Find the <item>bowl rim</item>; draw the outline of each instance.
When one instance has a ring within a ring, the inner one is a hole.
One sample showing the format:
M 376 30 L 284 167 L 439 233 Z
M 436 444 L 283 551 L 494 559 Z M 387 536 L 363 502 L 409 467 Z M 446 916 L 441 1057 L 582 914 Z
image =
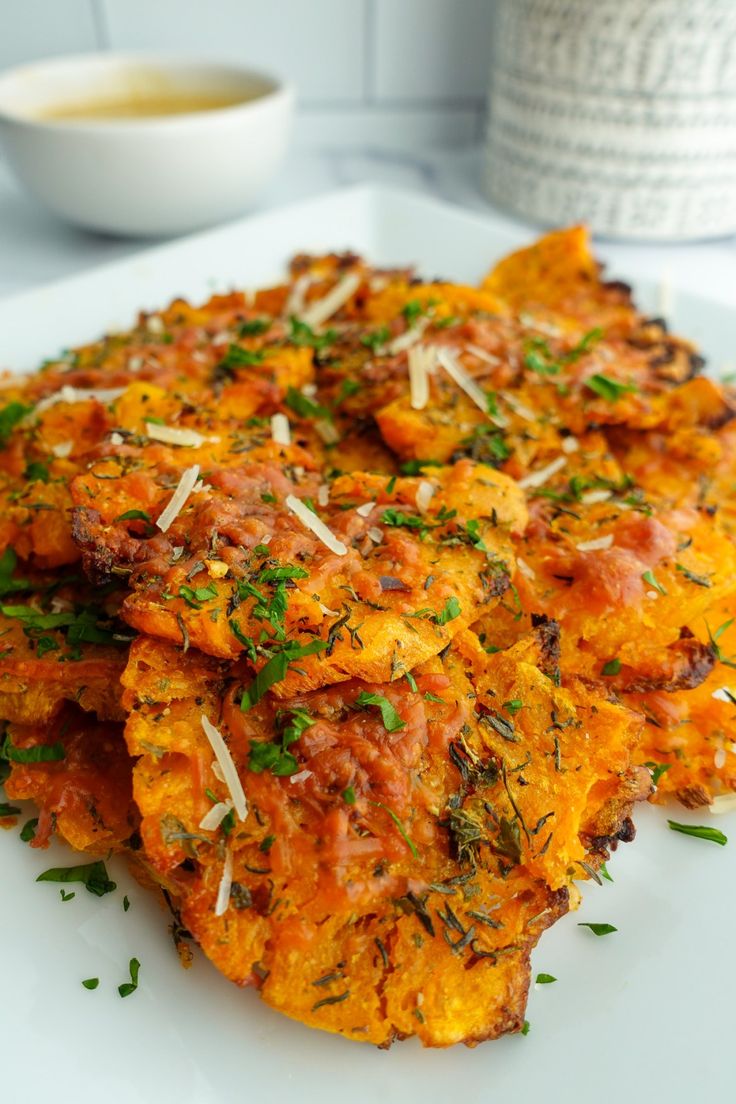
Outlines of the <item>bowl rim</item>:
M 268 71 L 226 58 L 171 50 L 128 50 L 124 51 L 92 51 L 58 55 L 29 62 L 0 71 L 0 123 L 10 123 L 37 131 L 85 133 L 128 133 L 136 128 L 150 132 L 177 127 L 188 126 L 208 120 L 232 117 L 237 114 L 255 113 L 278 102 L 292 103 L 296 93 L 293 83 L 272 71 Z M 267 86 L 263 92 L 241 102 L 204 110 L 152 116 L 133 116 L 129 118 L 76 120 L 37 118 L 9 108 L 3 102 L 4 86 L 18 80 L 49 72 L 81 67 L 91 68 L 90 88 L 94 91 L 94 73 L 142 66 L 167 71 L 182 69 L 209 71 L 214 77 L 217 73 L 260 81 Z

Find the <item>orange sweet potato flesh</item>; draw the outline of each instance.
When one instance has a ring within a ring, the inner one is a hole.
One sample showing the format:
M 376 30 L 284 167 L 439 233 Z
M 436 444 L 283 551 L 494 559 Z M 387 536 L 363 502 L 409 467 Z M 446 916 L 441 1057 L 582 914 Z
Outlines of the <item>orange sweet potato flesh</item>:
M 12 799 L 33 801 L 39 811 L 38 823 L 31 846 L 46 847 L 53 831 L 76 850 L 98 855 L 125 848 L 138 825 L 139 815 L 132 796 L 132 761 L 127 752 L 120 723 L 96 721 L 72 705 L 67 705 L 49 730 L 47 725 L 10 725 L 6 732 L 11 750 L 5 749 L 11 772 L 5 783 L 6 794 Z M 59 757 L 50 761 L 20 762 L 13 758 L 39 748 L 49 749 Z
M 464 630 L 447 653 L 415 669 L 414 680 L 382 684 L 353 680 L 278 702 L 269 696 L 245 713 L 236 705 L 243 668 L 145 638 L 135 642 L 124 681 L 129 719 L 125 733 L 131 753 L 139 756 L 133 789 L 143 817 L 141 832 L 149 867 L 176 897 L 183 922 L 225 975 L 242 985 L 256 984 L 267 1003 L 306 1023 L 381 1046 L 414 1033 L 428 1046 L 474 1043 L 521 1027 L 529 979 L 528 954 L 540 934 L 567 906 L 569 882 L 599 862 L 631 810 L 632 801 L 650 788 L 627 764 L 641 723 L 636 715 L 580 687 L 557 688 L 545 670 L 550 659 L 548 639 L 540 631 L 506 655 L 488 657 L 473 634 Z M 248 800 L 249 815 L 226 832 L 200 828 L 213 799 L 227 799 L 200 722 L 203 713 L 214 721 L 227 742 Z M 296 716 L 307 720 L 289 751 L 295 758 L 290 776 L 253 769 L 254 756 Z M 221 916 L 215 906 L 227 854 L 233 863 L 233 887 Z M 515 717 L 497 706 L 508 693 L 526 699 Z M 389 712 L 360 700 L 360 694 L 377 694 Z

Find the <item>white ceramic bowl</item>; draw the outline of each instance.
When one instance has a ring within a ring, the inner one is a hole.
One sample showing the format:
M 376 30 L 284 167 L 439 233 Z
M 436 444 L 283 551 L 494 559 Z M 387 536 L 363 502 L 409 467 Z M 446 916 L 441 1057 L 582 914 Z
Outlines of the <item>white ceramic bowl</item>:
M 151 55 L 93 54 L 59 58 L 26 65 L 0 74 L 0 137 L 11 168 L 31 193 L 54 212 L 81 226 L 123 235 L 169 235 L 191 230 L 234 216 L 249 206 L 272 177 L 283 158 L 289 135 L 294 96 L 291 88 L 279 80 L 235 65 Z M 114 120 L 57 121 L 43 116 L 56 106 L 116 97 L 146 87 L 149 95 L 186 94 L 243 96 L 243 102 L 207 111 Z

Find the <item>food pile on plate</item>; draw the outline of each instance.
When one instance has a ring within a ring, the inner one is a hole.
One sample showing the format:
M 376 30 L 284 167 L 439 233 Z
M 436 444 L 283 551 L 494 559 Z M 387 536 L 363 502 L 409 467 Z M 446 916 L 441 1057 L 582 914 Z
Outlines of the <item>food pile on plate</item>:
M 31 378 L 5 380 L 0 408 L 0 715 L 8 722 L 2 748 L 8 799 L 31 799 L 39 810 L 32 846 L 44 847 L 53 833 L 89 855 L 123 850 L 143 877 L 163 888 L 179 920 L 222 973 L 288 1015 L 318 1028 L 382 1046 L 414 1034 L 429 1047 L 476 1042 L 523 1029 L 531 950 L 543 932 L 577 902 L 579 880 L 594 879 L 618 842 L 632 840 L 635 802 L 675 798 L 688 807 L 733 808 L 736 787 L 735 588 L 736 405 L 691 346 L 636 310 L 625 284 L 604 282 L 582 229 L 557 232 L 500 262 L 478 288 L 418 279 L 411 270 L 380 270 L 355 255 L 296 256 L 286 283 L 251 294 L 217 295 L 200 308 L 179 300 L 135 325 L 46 364 Z

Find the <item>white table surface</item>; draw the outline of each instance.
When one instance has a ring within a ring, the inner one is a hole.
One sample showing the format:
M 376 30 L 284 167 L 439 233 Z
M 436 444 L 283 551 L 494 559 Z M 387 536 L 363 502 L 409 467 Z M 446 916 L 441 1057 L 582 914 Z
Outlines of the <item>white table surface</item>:
M 258 210 L 285 204 L 343 185 L 370 182 L 420 191 L 485 213 L 498 227 L 517 228 L 522 224 L 491 207 L 482 195 L 480 150 L 476 149 L 414 149 L 401 152 L 381 148 L 355 148 L 293 150 L 280 174 L 261 201 Z M 74 229 L 46 213 L 18 188 L 4 163 L 0 160 L 0 296 L 11 294 L 130 254 L 152 244 L 151 240 L 119 239 Z M 646 245 L 630 243 L 599 242 L 597 251 L 609 264 L 609 270 L 617 276 L 640 275 L 663 281 L 663 309 L 668 307 L 678 288 L 705 295 L 736 307 L 736 236 L 711 242 L 682 245 Z M 529 225 L 526 230 L 531 238 L 538 229 Z

